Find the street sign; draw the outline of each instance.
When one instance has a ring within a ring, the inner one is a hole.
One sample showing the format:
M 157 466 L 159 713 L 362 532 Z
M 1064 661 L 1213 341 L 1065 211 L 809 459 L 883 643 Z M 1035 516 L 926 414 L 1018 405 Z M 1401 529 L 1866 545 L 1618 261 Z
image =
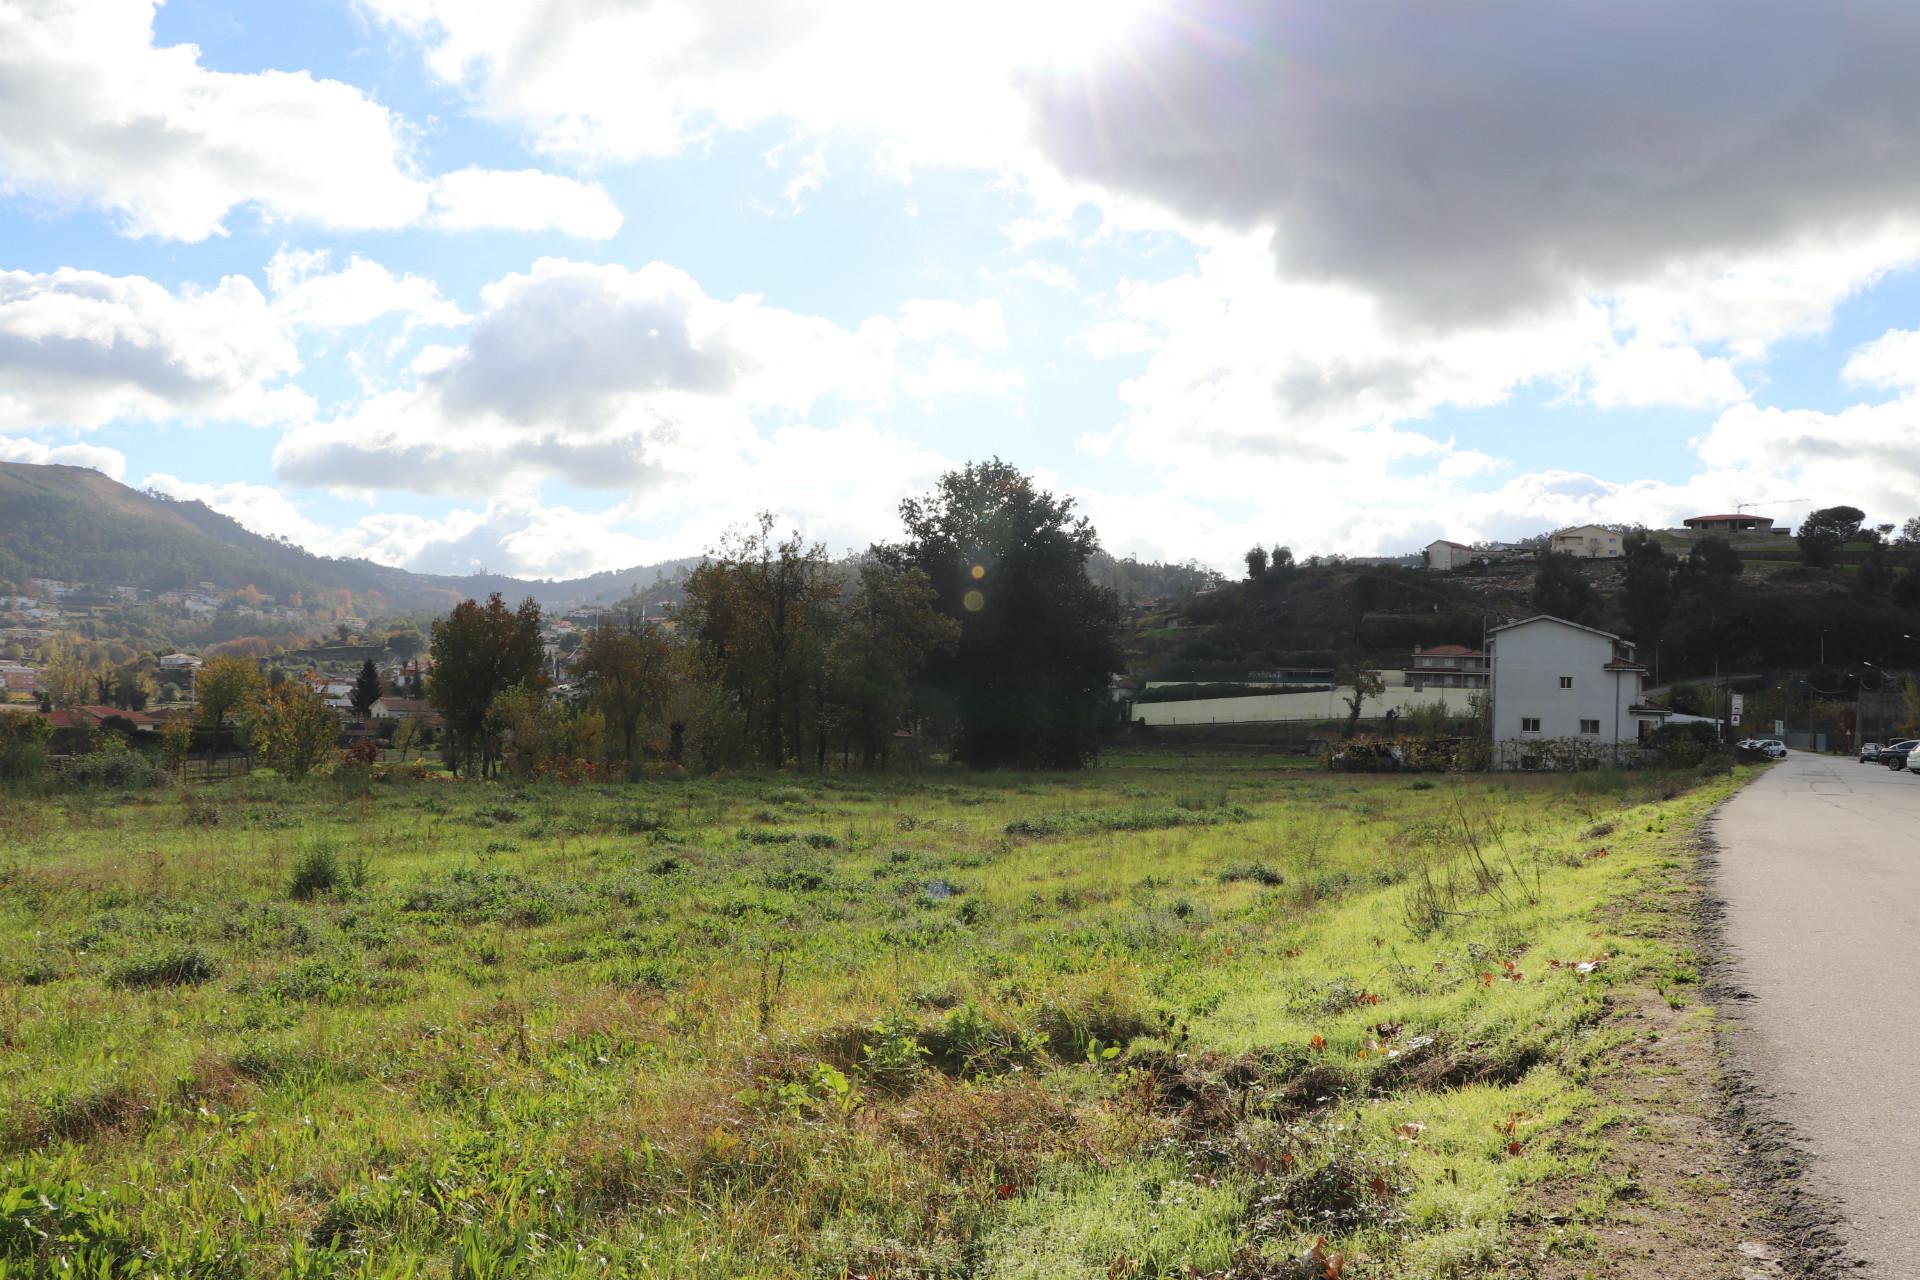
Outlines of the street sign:
M 1737 727 L 1742 723 L 1744 704 L 1744 694 L 1732 694 L 1730 721 L 1731 725 Z
M 1786 731 L 1786 726 L 1784 720 L 1776 720 L 1774 723 L 1774 737 L 1783 737 Z

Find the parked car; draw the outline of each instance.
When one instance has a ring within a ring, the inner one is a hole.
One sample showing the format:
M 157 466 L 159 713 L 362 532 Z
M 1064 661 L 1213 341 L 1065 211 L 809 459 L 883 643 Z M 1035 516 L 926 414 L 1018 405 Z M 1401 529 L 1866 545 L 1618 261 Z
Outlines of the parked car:
M 1909 757 L 1915 747 L 1920 745 L 1920 740 L 1909 740 L 1894 741 L 1882 747 L 1878 759 L 1891 770 L 1904 770 L 1908 767 Z
M 1757 750 L 1771 759 L 1784 759 L 1788 753 L 1786 745 L 1780 739 L 1758 739 L 1753 742 L 1753 749 Z
M 1882 749 L 1880 744 L 1871 742 L 1861 744 L 1858 755 L 1858 761 L 1861 763 L 1878 762 L 1879 754 Z

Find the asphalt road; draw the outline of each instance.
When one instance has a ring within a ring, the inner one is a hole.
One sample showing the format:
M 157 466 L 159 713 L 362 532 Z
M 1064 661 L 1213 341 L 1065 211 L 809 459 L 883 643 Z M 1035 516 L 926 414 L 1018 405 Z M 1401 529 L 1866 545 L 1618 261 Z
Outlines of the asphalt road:
M 1869 1275 L 1910 1280 L 1920 1276 L 1920 775 L 1795 751 L 1727 804 L 1717 820 L 1721 892 L 1727 903 L 1725 936 L 1740 985 L 1754 996 L 1729 1012 L 1743 1032 L 1738 1041 L 1758 1084 L 1776 1095 L 1778 1115 L 1795 1126 L 1809 1151 L 1811 1185 L 1842 1208 L 1850 1251 L 1870 1266 Z

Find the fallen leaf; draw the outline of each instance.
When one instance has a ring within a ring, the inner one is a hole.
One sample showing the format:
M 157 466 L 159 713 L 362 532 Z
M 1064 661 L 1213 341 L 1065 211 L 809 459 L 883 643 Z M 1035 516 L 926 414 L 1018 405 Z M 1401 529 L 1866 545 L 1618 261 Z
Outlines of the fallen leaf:
M 1016 1188 L 1011 1184 L 1007 1183 L 1003 1183 L 998 1186 L 996 1190 L 998 1198 L 1004 1200 L 1008 1200 L 1012 1198 L 1016 1195 Z
M 1394 1133 L 1405 1141 L 1416 1143 L 1428 1126 L 1418 1122 L 1409 1122 L 1395 1127 Z
M 1389 1192 L 1389 1187 L 1384 1177 L 1377 1175 L 1369 1183 L 1370 1188 L 1377 1197 L 1386 1197 Z
M 1324 1051 L 1326 1047 L 1326 1041 L 1321 1035 L 1315 1034 L 1310 1038 L 1309 1043 L 1311 1049 L 1317 1052 Z
M 1507 1146 L 1508 1155 L 1516 1157 L 1520 1155 L 1522 1151 L 1521 1145 L 1516 1141 L 1510 1141 Z

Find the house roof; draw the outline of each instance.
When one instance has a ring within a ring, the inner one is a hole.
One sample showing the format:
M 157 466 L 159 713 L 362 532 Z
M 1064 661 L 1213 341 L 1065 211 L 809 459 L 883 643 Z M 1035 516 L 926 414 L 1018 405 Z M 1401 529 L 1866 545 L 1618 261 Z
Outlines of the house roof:
M 1771 523 L 1771 517 L 1760 517 L 1736 513 L 1738 514 L 1721 514 L 1696 516 L 1685 519 L 1682 524 L 1691 525 L 1696 523 L 1733 521 L 1750 521 Z
M 1471 549 L 1465 545 L 1450 540 L 1442 539 L 1437 539 L 1428 546 L 1446 546 L 1461 549 Z
M 1555 531 L 1554 537 L 1558 537 L 1589 532 L 1595 532 L 1612 536 L 1620 536 L 1613 530 L 1593 524 L 1574 526 Z
M 1617 642 L 1623 640 L 1619 635 L 1550 615 L 1539 614 L 1488 629 L 1487 635 L 1491 635 L 1542 621 L 1550 622 L 1591 633 Z
M 1632 705 L 1628 708 L 1630 714 L 1664 717 L 1674 715 L 1672 709 L 1653 703 L 1640 703 Z
M 1485 656 L 1483 651 L 1459 645 L 1442 645 L 1416 651 L 1414 657 L 1438 656 L 1443 657 L 1472 657 Z
M 431 705 L 427 700 L 394 696 L 384 696 L 376 700 L 376 704 L 385 706 L 389 710 L 424 714 L 432 710 Z
M 144 712 L 129 710 L 103 705 L 86 705 L 77 709 L 97 720 L 104 720 L 111 717 L 118 717 L 128 720 L 137 725 L 144 724 L 152 725 L 160 723 L 159 719 Z

